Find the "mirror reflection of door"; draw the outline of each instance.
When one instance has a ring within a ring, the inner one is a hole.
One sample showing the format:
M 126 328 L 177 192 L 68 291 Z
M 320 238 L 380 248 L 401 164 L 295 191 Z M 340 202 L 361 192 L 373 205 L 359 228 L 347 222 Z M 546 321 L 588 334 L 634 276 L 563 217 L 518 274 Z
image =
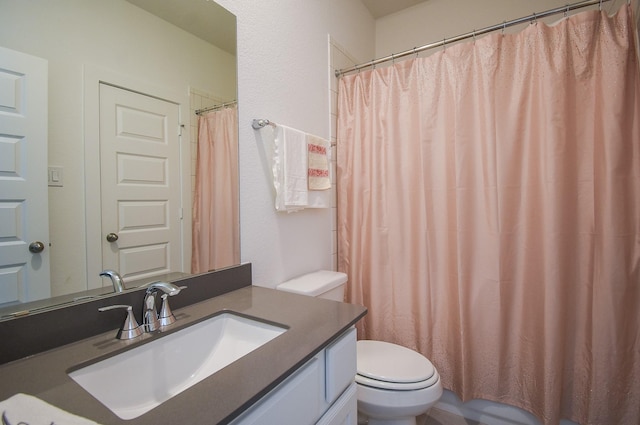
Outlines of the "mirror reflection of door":
M 49 248 L 47 165 L 47 94 L 48 64 L 44 59 L 0 47 L 0 306 L 18 302 L 34 301 L 49 297 L 51 293 L 49 281 Z
M 145 278 L 181 270 L 182 248 L 181 212 L 180 141 L 179 106 L 157 98 L 107 85 L 100 84 L 100 134 L 101 196 L 103 269 L 115 269 L 126 280 Z

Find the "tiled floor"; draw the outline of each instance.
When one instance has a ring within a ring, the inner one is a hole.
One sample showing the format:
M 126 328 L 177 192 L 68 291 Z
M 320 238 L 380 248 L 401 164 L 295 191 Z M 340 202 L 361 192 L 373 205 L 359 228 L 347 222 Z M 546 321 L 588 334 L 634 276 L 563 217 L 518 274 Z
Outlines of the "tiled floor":
M 431 408 L 427 415 L 423 415 L 417 418 L 417 425 L 484 425 L 482 423 L 459 416 L 446 411 L 435 408 Z
M 427 415 L 422 415 L 417 418 L 417 425 L 485 425 L 485 424 L 456 415 L 446 411 L 435 408 L 431 408 Z M 367 425 L 367 419 L 360 416 L 358 418 L 358 425 Z

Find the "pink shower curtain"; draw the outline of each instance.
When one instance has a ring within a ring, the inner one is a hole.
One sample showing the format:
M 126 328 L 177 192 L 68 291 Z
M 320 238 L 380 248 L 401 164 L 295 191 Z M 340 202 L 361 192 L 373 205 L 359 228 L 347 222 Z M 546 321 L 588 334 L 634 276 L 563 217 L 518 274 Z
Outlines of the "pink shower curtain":
M 238 139 L 237 106 L 207 113 L 198 118 L 198 142 L 196 168 L 196 183 L 193 210 L 192 259 L 191 270 L 193 274 L 238 264 L 240 263 L 238 176 Z
M 631 9 L 625 5 L 614 18 L 597 11 L 582 12 L 550 27 L 539 22 L 514 35 L 493 34 L 473 42 L 448 47 L 445 51 L 341 78 L 339 85 L 338 128 L 338 213 L 339 269 L 349 275 L 348 300 L 368 306 L 370 312 L 359 325 L 359 338 L 386 340 L 416 349 L 433 361 L 446 386 L 465 400 L 480 398 L 519 406 L 537 415 L 545 424 L 556 424 L 563 417 L 588 425 L 640 424 L 640 76 L 634 49 Z

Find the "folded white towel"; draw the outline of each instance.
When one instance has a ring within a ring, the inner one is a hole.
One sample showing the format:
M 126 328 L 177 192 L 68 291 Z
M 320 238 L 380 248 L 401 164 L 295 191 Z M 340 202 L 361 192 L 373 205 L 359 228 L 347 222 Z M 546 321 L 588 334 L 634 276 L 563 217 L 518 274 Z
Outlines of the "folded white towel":
M 95 422 L 69 413 L 51 405 L 33 396 L 25 394 L 19 393 L 0 403 L 0 415 L 2 415 L 2 423 L 15 424 L 44 425 L 99 425 Z
M 315 137 L 298 130 L 281 125 L 273 124 L 264 128 L 262 133 L 265 142 L 268 147 L 267 158 L 271 159 L 271 168 L 275 193 L 275 207 L 277 211 L 290 212 L 299 211 L 306 208 L 331 208 L 334 190 L 309 190 L 308 181 L 309 168 L 308 145 L 308 137 Z M 326 153 L 327 169 L 331 159 L 331 150 L 327 148 Z M 331 188 L 331 181 L 328 177 L 329 188 Z
M 274 141 L 274 161 L 273 172 L 276 191 L 276 210 L 281 211 L 296 211 L 305 208 L 308 204 L 307 172 L 308 174 L 306 136 L 305 132 L 277 124 Z

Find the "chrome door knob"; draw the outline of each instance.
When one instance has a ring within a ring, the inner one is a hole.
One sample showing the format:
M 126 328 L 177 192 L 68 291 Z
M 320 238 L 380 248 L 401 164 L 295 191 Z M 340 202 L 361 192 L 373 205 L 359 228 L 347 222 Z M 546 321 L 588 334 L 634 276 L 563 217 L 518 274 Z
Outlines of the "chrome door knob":
M 31 253 L 40 253 L 44 250 L 45 246 L 44 243 L 43 243 L 39 241 L 35 241 L 35 242 L 30 243 L 28 248 Z
M 111 243 L 112 243 L 117 241 L 119 237 L 118 236 L 116 233 L 109 233 L 108 235 L 107 233 L 106 240 Z

